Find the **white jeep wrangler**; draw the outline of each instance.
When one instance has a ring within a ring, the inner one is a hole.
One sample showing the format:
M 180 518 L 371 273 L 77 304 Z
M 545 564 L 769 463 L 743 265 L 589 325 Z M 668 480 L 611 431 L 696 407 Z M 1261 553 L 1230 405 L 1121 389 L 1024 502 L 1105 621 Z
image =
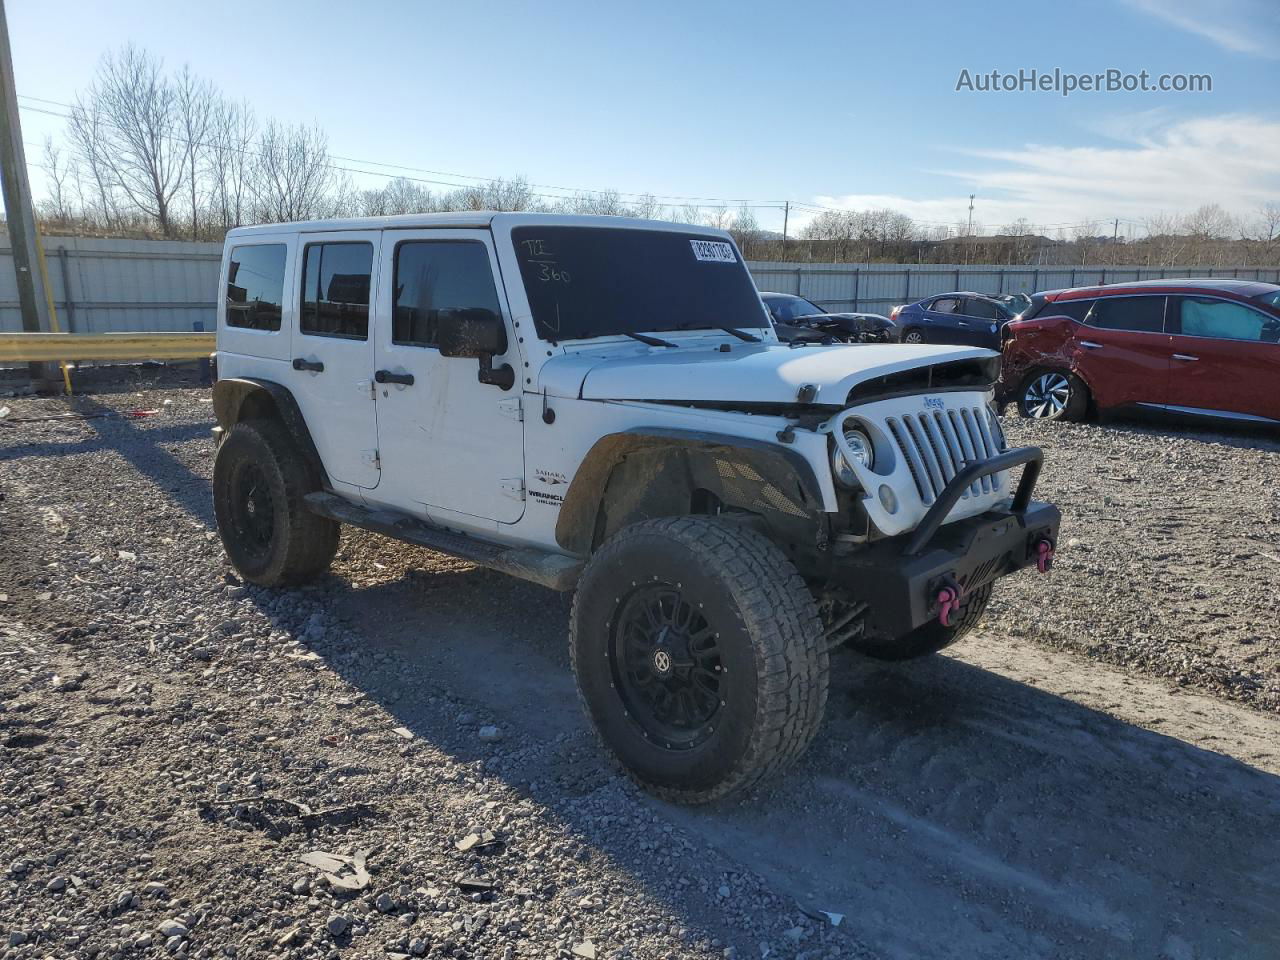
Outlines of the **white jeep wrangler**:
M 321 575 L 333 557 L 345 522 L 575 594 L 570 627 L 571 657 L 583 703 L 604 743 L 638 782 L 669 799 L 701 803 L 748 785 L 800 756 L 820 726 L 827 694 L 829 651 L 840 645 L 890 660 L 928 655 L 949 644 L 979 620 L 995 579 L 1027 566 L 1049 567 L 1060 519 L 1055 507 L 1030 501 L 1042 457 L 1037 448 L 1007 449 L 990 401 L 1000 357 L 985 349 L 949 346 L 780 344 L 738 249 L 723 231 L 628 219 L 494 213 L 460 213 L 248 227 L 232 230 L 226 240 L 217 333 L 215 510 L 225 551 L 245 580 L 282 587 Z M 1008 470 L 1026 465 L 1014 492 Z

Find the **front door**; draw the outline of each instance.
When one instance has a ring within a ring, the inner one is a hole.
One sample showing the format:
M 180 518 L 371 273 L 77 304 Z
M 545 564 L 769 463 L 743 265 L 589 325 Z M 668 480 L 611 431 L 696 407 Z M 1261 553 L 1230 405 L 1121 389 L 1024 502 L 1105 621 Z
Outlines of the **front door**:
M 524 461 L 519 387 L 508 391 L 478 381 L 479 363 L 475 358 L 443 358 L 436 347 L 436 326 L 441 311 L 464 308 L 485 308 L 505 317 L 510 347 L 507 361 L 495 357 L 495 366 L 506 362 L 521 367 L 510 317 L 499 282 L 491 235 L 485 230 L 386 231 L 381 256 L 381 290 L 377 299 L 375 365 L 378 438 L 383 477 L 376 499 L 405 510 L 423 511 L 440 522 L 483 528 L 496 522 L 513 523 L 522 517 Z
M 1169 406 L 1280 420 L 1280 319 L 1246 304 L 1208 296 L 1183 296 L 1171 298 L 1171 315 L 1175 315 L 1168 399 Z
M 371 295 L 375 292 L 380 234 L 377 230 L 332 233 L 303 234 L 296 287 L 298 291 L 297 330 L 292 339 L 292 361 L 288 385 L 299 404 L 329 478 L 339 484 L 344 483 L 367 489 L 379 483 L 376 416 L 371 379 L 374 346 L 370 338 Z
M 1091 388 L 1099 405 L 1105 407 L 1139 404 L 1162 404 L 1166 403 L 1171 337 L 1165 330 L 1165 296 L 1110 296 L 1098 299 L 1081 325 L 1075 326 L 1075 336 L 1070 347 L 1074 366 Z

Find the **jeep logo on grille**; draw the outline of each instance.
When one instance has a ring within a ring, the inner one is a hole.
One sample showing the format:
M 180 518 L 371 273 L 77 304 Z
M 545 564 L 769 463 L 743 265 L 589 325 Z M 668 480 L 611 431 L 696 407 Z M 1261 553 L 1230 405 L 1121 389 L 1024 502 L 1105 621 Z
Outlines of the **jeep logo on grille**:
M 925 408 L 944 409 L 944 403 L 942 399 L 937 397 L 925 397 L 923 400 Z

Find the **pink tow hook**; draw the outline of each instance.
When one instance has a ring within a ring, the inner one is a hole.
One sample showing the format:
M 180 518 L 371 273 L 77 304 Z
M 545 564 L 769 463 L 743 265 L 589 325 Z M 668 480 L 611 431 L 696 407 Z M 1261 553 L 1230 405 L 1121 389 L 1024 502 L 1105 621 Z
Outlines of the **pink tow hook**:
M 961 606 L 959 590 L 955 587 L 948 585 L 940 589 L 937 595 L 937 601 L 939 605 L 939 621 L 943 627 L 949 627 L 952 614 L 958 611 Z
M 1051 568 L 1054 560 L 1055 552 L 1054 544 L 1049 539 L 1045 538 L 1040 540 L 1036 547 L 1036 552 L 1037 558 L 1036 562 L 1038 571 L 1042 574 L 1047 573 Z

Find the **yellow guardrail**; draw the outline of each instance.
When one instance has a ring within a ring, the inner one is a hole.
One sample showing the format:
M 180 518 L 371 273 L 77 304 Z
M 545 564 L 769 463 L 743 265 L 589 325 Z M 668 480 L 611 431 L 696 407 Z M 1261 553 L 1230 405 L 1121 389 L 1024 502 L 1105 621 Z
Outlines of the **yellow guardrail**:
M 0 364 L 58 361 L 95 360 L 112 361 L 167 360 L 186 360 L 208 358 L 215 348 L 215 335 L 210 332 L 199 333 L 177 332 L 144 333 L 138 332 L 89 334 L 81 333 L 24 333 L 0 333 Z

